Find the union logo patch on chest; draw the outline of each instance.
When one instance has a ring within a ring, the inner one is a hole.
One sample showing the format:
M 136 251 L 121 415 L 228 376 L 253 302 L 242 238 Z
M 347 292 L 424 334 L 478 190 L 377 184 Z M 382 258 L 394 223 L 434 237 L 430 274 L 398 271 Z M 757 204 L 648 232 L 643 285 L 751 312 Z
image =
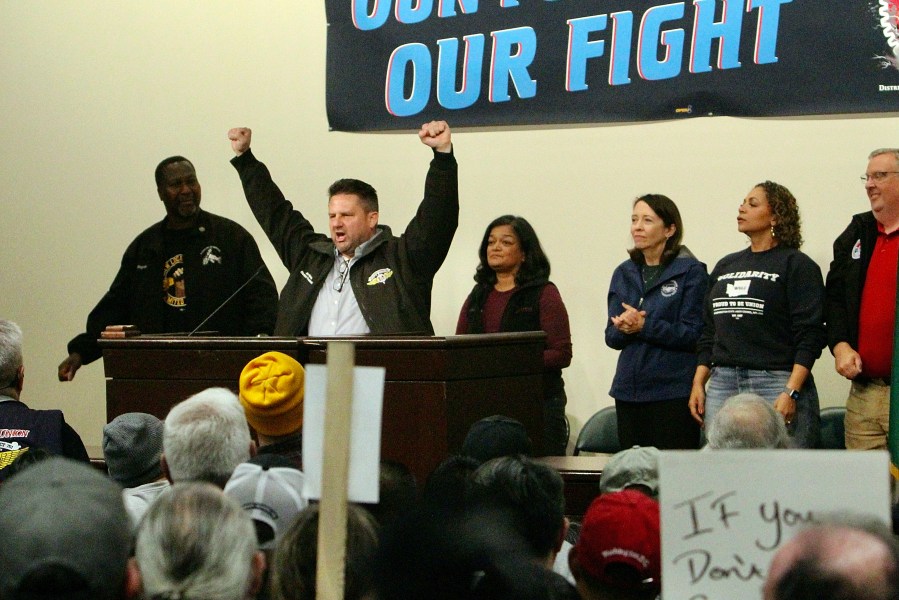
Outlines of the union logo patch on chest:
M 661 287 L 661 293 L 663 297 L 669 297 L 674 296 L 677 292 L 678 286 L 676 281 L 671 280 L 665 283 Z
M 384 268 L 376 271 L 369 276 L 367 281 L 367 285 L 371 286 L 379 284 L 385 284 L 387 280 L 393 276 L 393 271 L 389 268 Z
M 219 247 L 212 245 L 213 246 L 208 246 L 201 251 L 202 263 L 205 266 L 209 264 L 222 264 L 222 252 Z

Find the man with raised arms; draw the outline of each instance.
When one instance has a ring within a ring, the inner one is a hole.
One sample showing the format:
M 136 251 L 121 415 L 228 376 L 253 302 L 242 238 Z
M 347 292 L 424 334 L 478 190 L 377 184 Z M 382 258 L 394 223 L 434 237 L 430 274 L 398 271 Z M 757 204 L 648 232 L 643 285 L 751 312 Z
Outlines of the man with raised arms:
M 433 334 L 430 312 L 433 279 L 448 253 L 458 222 L 458 178 L 449 125 L 443 121 L 432 121 L 423 125 L 418 133 L 421 142 L 434 151 L 425 183 L 424 196 L 415 215 L 401 236 L 395 236 L 388 226 L 379 224 L 378 197 L 373 186 L 356 179 L 338 179 L 328 189 L 329 236 L 315 232 L 310 222 L 290 203 L 272 179 L 267 167 L 257 160 L 250 148 L 251 129 L 235 127 L 227 133 L 236 156 L 231 162 L 238 172 L 250 208 L 291 274 L 281 293 L 275 335 L 296 336 L 317 336 L 406 333 Z

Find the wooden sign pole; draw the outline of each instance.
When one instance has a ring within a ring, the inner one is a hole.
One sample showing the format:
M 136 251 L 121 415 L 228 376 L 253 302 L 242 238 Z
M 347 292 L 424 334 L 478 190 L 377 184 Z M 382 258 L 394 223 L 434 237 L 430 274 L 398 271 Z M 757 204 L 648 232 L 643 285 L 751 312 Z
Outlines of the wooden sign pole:
M 325 412 L 325 429 L 323 453 L 322 496 L 320 503 L 317 555 L 317 574 L 316 578 L 317 598 L 321 600 L 343 600 L 347 529 L 347 506 L 350 437 L 353 385 L 354 345 L 350 342 L 328 342 L 327 347 L 327 396 Z

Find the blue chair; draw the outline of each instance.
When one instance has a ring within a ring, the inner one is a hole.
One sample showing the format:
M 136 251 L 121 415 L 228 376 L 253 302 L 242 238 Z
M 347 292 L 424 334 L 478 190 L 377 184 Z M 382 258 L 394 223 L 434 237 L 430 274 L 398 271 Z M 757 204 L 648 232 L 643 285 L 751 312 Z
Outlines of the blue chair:
M 614 405 L 600 410 L 590 417 L 581 430 L 578 436 L 573 453 L 576 457 L 582 451 L 588 452 L 613 454 L 621 450 L 617 429 L 617 413 Z
M 821 409 L 820 414 L 820 437 L 818 445 L 818 449 L 846 449 L 845 442 L 845 422 L 846 408 L 841 406 L 834 406 Z

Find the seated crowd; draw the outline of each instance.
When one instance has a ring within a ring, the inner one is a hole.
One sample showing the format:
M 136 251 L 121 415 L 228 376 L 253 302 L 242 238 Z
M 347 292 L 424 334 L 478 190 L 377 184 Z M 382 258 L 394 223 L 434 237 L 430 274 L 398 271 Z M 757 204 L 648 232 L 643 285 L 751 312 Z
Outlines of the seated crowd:
M 24 436 L 0 486 L 0 600 L 61 598 L 179 600 L 315 599 L 320 506 L 303 496 L 302 431 L 304 379 L 303 366 L 284 354 L 269 352 L 250 362 L 239 377 L 239 395 L 224 388 L 209 388 L 175 405 L 164 420 L 142 413 L 125 413 L 103 427 L 103 449 L 109 476 L 64 451 L 72 444 L 44 448 L 37 436 Z M 498 414 L 472 424 L 460 454 L 445 459 L 420 486 L 405 466 L 385 460 L 381 466 L 379 503 L 348 505 L 343 597 L 356 600 L 429 599 L 654 599 L 660 596 L 662 576 L 658 466 L 660 451 L 650 447 L 632 447 L 609 458 L 599 492 L 579 524 L 566 517 L 563 479 L 556 470 L 532 458 L 532 444 L 522 423 Z M 777 550 L 760 593 L 766 599 L 899 599 L 899 544 L 885 524 L 836 516 L 801 531 Z M 765 400 L 745 394 L 729 399 L 708 425 L 708 449 L 785 448 L 788 440 L 782 419 Z M 50 415 L 57 441 L 68 435 L 62 413 Z M 17 403 L 22 379 L 17 368 L 13 387 L 3 394 Z M 0 322 L 0 334 L 22 337 L 8 322 Z

